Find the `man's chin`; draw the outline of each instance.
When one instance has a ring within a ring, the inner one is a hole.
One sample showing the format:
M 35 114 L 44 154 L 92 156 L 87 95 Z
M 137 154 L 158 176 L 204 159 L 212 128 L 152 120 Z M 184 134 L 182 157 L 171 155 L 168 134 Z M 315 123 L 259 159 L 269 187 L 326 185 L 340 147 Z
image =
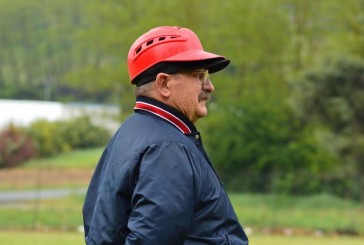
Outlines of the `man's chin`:
M 199 115 L 198 113 L 199 118 L 201 118 L 207 116 L 208 112 L 208 110 L 206 106 L 205 106 L 199 110 Z

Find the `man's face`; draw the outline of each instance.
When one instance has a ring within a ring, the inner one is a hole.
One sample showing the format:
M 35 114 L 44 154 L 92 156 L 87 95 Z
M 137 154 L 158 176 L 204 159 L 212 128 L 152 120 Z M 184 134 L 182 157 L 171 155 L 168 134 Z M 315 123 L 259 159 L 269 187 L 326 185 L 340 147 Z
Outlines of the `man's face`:
M 211 93 L 214 91 L 214 87 L 211 81 L 208 77 L 208 71 L 203 69 L 199 69 L 179 73 L 173 76 L 173 83 L 171 89 L 171 93 L 170 102 L 172 106 L 181 112 L 188 117 L 191 122 L 195 123 L 198 119 L 207 116 L 208 110 L 206 105 L 210 97 Z

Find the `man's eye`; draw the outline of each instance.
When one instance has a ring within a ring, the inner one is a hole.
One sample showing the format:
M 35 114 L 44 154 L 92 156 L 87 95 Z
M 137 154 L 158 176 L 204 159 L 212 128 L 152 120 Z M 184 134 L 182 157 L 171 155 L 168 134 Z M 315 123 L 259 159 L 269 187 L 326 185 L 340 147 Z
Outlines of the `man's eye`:
M 196 73 L 192 73 L 192 76 L 201 80 L 202 78 L 203 80 L 204 74 L 199 72 L 194 72 Z

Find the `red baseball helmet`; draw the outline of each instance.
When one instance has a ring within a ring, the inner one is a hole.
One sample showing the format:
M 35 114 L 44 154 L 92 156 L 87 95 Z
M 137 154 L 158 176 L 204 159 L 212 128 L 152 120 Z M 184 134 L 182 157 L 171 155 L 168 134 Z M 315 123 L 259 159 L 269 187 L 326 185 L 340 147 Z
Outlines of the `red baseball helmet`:
M 138 38 L 131 47 L 128 54 L 128 69 L 131 83 L 134 84 L 136 79 L 149 69 L 161 63 L 173 63 L 177 62 L 188 63 L 195 62 L 200 64 L 205 61 L 206 67 L 210 73 L 216 72 L 223 69 L 228 65 L 230 61 L 219 55 L 204 51 L 201 42 L 195 33 L 186 28 L 167 26 L 163 26 L 152 29 Z

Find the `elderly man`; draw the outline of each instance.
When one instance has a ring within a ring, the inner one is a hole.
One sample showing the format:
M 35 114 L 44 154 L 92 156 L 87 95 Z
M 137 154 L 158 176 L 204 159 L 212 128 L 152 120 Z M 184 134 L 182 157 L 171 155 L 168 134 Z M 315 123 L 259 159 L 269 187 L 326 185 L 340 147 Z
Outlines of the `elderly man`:
M 110 141 L 100 159 L 89 186 L 83 209 L 86 244 L 140 244 L 163 245 L 187 244 L 246 245 L 248 240 L 217 175 L 203 148 L 201 137 L 194 124 L 200 118 L 206 116 L 208 111 L 206 106 L 214 87 L 208 75 L 225 68 L 230 62 L 225 57 L 204 51 L 199 38 L 190 30 L 185 28 L 165 26 L 155 28 L 139 37 L 131 47 L 128 56 L 128 66 L 131 83 L 137 86 L 135 112 L 123 124 Z

